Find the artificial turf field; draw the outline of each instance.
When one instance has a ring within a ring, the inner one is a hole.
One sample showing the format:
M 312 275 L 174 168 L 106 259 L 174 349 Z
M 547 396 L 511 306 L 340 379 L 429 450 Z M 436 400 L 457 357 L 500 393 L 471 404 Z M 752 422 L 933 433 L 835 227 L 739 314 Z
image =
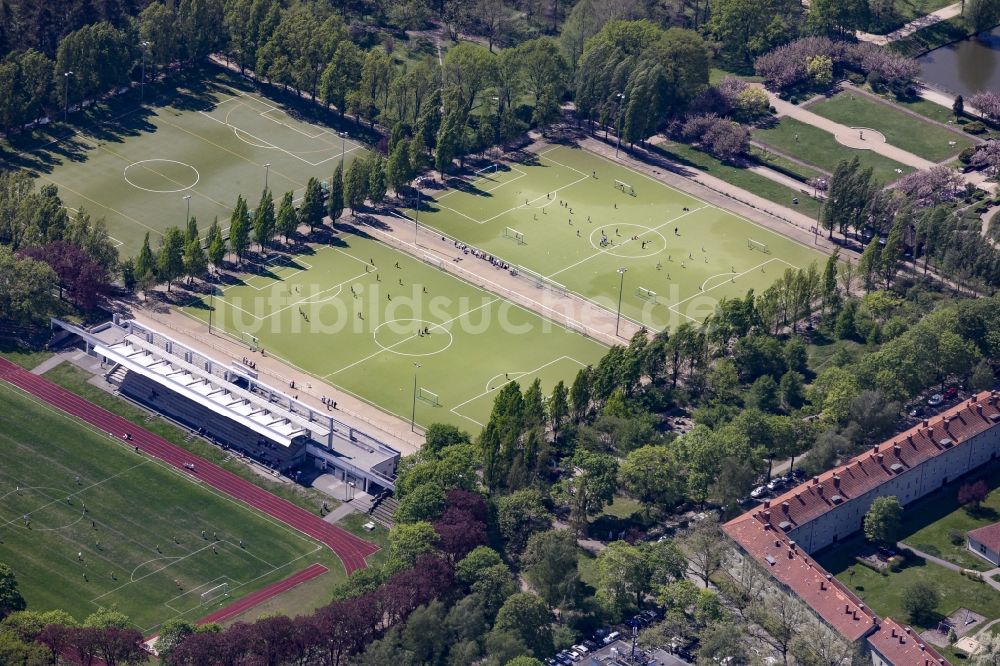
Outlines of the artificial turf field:
M 184 476 L 150 456 L 138 455 L 121 443 L 31 399 L 10 386 L 0 385 L 0 445 L 5 451 L 0 476 L 0 558 L 12 567 L 29 608 L 37 610 L 63 608 L 81 620 L 99 607 L 115 607 L 130 616 L 135 626 L 147 635 L 168 618 L 182 617 L 191 621 L 316 562 L 326 565 L 337 576 L 343 576 L 343 565 L 327 548 L 291 529 Z M 231 596 L 203 602 L 201 593 L 228 582 Z
M 277 201 L 285 191 L 293 190 L 300 197 L 310 176 L 329 180 L 344 150 L 347 161 L 363 151 L 358 143 L 339 137 L 335 131 L 297 118 L 253 92 L 234 76 L 219 74 L 177 95 L 176 105 L 140 107 L 114 121 L 81 131 L 70 140 L 76 153 L 73 159 L 64 159 L 39 177 L 58 186 L 64 204 L 73 211 L 82 206 L 95 218 L 105 217 L 111 236 L 120 243 L 122 256 L 133 256 L 141 246 L 144 234 L 149 231 L 154 249 L 167 226 L 184 226 L 187 212 L 186 196 L 190 196 L 190 214 L 198 219 L 203 233 L 216 215 L 225 233 L 238 193 L 247 197 L 250 208 L 255 208 L 266 180 Z
M 513 379 L 525 387 L 538 377 L 546 395 L 560 379 L 570 384 L 580 369 L 601 360 L 606 346 L 470 284 L 432 265 L 355 232 L 341 233 L 332 247 L 323 247 L 269 267 L 266 271 L 247 274 L 239 283 L 224 287 L 219 295 L 200 298 L 183 310 L 205 322 L 212 307 L 213 324 L 274 356 L 407 421 L 414 413 L 417 423 L 447 422 L 476 433 L 489 418 L 496 389 Z
M 419 222 L 506 260 L 527 275 L 536 274 L 615 312 L 622 292 L 621 314 L 655 331 L 705 319 L 723 297 L 744 296 L 749 288 L 761 292 L 788 268 L 803 268 L 824 258 L 820 253 L 736 215 L 588 151 L 566 146 L 548 147 L 522 161 L 503 164 L 495 171 L 478 172 L 471 180 L 450 180 L 454 188 L 429 195 L 420 203 Z M 615 186 L 619 181 L 634 189 L 635 196 Z M 750 240 L 767 247 L 751 249 Z M 619 268 L 627 269 L 622 283 Z

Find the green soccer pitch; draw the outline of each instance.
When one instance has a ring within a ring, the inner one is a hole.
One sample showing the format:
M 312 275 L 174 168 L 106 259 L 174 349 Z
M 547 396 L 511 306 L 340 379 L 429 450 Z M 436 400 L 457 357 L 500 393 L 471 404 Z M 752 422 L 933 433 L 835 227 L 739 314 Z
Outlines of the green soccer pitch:
M 470 284 L 431 264 L 356 233 L 343 233 L 332 246 L 275 263 L 246 275 L 239 284 L 226 286 L 220 295 L 200 299 L 183 309 L 207 323 L 209 311 L 213 314 L 213 325 L 302 370 L 407 421 L 415 414 L 416 423 L 448 422 L 476 433 L 488 420 L 496 389 L 515 379 L 524 387 L 538 377 L 546 394 L 560 379 L 570 384 L 580 369 L 601 360 L 606 346 Z
M 193 620 L 318 561 L 328 567 L 334 576 L 343 577 L 343 566 L 328 549 L 285 526 L 186 477 L 150 456 L 139 456 L 119 442 L 4 385 L 0 387 L 0 445 L 4 452 L 0 473 L 0 560 L 11 565 L 30 610 L 64 609 L 80 620 L 101 607 L 118 607 L 146 635 L 170 618 Z M 222 584 L 228 584 L 229 595 L 210 599 Z
M 359 144 L 339 136 L 335 130 L 291 117 L 285 110 L 247 89 L 237 78 L 222 74 L 199 84 L 197 91 L 181 91 L 174 105 L 137 109 L 112 121 L 79 133 L 69 140 L 78 156 L 64 160 L 47 173 L 39 173 L 42 181 L 57 184 L 62 199 L 71 212 L 83 206 L 94 219 L 104 217 L 123 257 L 136 254 L 147 231 L 154 249 L 167 226 L 184 226 L 189 196 L 191 215 L 197 218 L 202 233 L 217 216 L 225 232 L 238 194 L 246 196 L 251 209 L 256 206 L 266 181 L 277 200 L 290 189 L 300 198 L 310 177 L 329 180 L 344 151 L 346 161 L 363 152 Z
M 622 315 L 652 329 L 674 328 L 685 321 L 700 321 L 713 312 L 720 298 L 746 295 L 748 288 L 761 292 L 789 268 L 803 268 L 825 257 L 815 250 L 588 151 L 564 146 L 547 147 L 523 163 L 513 162 L 479 171 L 457 188 L 433 194 L 420 201 L 419 222 L 522 268 L 523 274 L 555 284 L 616 312 L 620 290 Z M 626 268 L 623 281 L 618 271 Z

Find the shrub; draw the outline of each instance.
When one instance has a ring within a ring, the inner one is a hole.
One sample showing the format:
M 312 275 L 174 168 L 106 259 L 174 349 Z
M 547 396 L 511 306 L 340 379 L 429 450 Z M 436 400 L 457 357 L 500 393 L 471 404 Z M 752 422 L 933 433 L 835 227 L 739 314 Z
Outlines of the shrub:
M 948 529 L 948 535 L 949 539 L 952 544 L 958 546 L 963 544 L 965 540 L 965 536 L 963 532 L 959 530 L 955 529 Z
M 961 151 L 958 157 L 959 160 L 962 164 L 969 165 L 973 156 L 977 151 L 976 146 L 969 146 Z
M 987 129 L 983 123 L 979 121 L 971 121 L 973 122 L 966 123 L 963 127 L 963 131 L 967 133 L 976 135 L 984 133 Z
M 850 72 L 847 76 L 848 80 L 853 84 L 857 85 L 861 85 L 865 83 L 866 79 L 864 75 L 857 72 Z

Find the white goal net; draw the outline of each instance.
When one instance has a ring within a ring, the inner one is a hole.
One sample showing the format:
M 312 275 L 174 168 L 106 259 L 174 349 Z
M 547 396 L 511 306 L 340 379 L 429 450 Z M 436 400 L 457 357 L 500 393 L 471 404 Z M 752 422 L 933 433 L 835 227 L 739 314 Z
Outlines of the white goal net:
M 766 254 L 769 254 L 769 246 L 765 243 L 757 241 L 752 239 L 748 239 L 748 246 L 750 250 L 754 250 L 759 251 Z
M 222 583 L 211 588 L 200 595 L 202 604 L 211 603 L 221 598 L 228 597 L 230 593 L 229 583 Z
M 526 244 L 525 238 L 523 233 L 519 231 L 509 227 L 505 227 L 504 233 L 504 237 L 510 239 L 514 240 L 516 244 L 521 245 Z
M 417 390 L 417 399 L 433 406 L 440 406 L 439 396 L 435 393 L 423 387 L 419 387 Z
M 644 300 L 655 303 L 657 298 L 656 292 L 644 287 L 638 287 L 635 293 L 638 297 Z

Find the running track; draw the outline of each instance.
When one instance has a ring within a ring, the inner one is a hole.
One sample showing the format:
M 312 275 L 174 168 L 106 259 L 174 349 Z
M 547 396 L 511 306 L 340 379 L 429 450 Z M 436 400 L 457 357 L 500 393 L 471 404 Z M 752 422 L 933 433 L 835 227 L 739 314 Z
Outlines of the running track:
M 214 488 L 268 515 L 326 545 L 341 559 L 348 574 L 368 566 L 365 558 L 378 551 L 377 547 L 289 502 L 210 462 L 199 457 L 41 377 L 33 374 L 4 358 L 0 358 L 0 378 L 51 405 L 119 439 L 127 432 L 132 436 L 130 444 Z M 186 464 L 194 465 L 194 471 L 187 469 Z
M 245 612 L 251 608 L 275 596 L 327 572 L 328 568 L 320 564 L 316 563 L 280 581 L 257 591 L 240 599 L 232 604 L 221 609 L 198 620 L 197 624 L 219 623 L 224 622 Z

